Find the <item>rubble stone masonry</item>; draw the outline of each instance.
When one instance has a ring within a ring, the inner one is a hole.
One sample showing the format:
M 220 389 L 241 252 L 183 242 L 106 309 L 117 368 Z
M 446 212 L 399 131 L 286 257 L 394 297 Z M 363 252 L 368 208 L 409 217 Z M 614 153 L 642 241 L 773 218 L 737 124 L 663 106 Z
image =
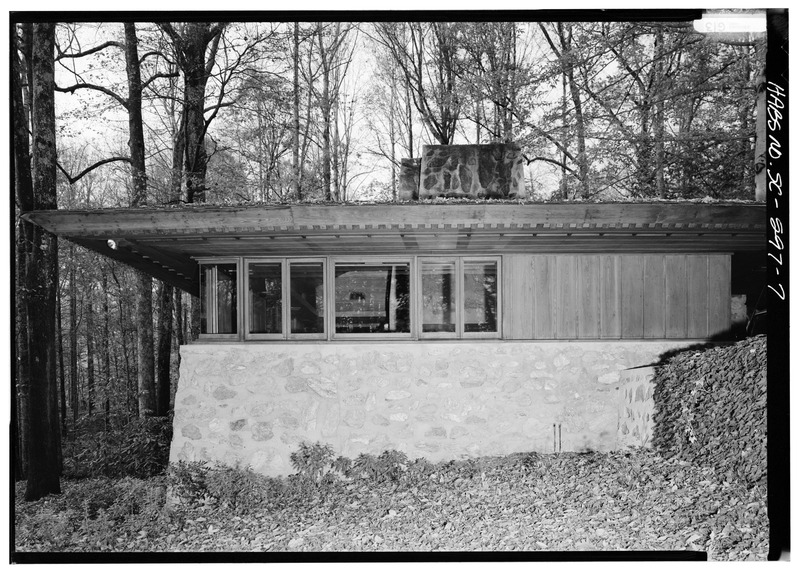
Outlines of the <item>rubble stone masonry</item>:
M 655 363 L 663 352 L 688 345 L 680 342 L 559 342 L 505 341 L 417 342 L 241 343 L 199 343 L 181 346 L 180 378 L 175 400 L 174 432 L 170 460 L 219 462 L 252 469 L 267 475 L 286 475 L 293 472 L 289 457 L 301 441 L 330 443 L 337 454 L 354 457 L 363 452 L 377 454 L 390 448 L 402 451 L 412 458 L 423 456 L 433 461 L 530 451 L 545 452 L 553 451 L 612 450 L 620 446 L 618 431 L 624 388 L 620 379 L 621 370 Z

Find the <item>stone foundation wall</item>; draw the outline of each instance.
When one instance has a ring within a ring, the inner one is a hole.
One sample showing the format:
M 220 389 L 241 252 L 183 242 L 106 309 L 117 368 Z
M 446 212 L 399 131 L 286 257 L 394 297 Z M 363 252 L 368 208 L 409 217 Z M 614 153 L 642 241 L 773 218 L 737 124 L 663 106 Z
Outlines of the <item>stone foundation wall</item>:
M 623 371 L 620 374 L 620 401 L 618 432 L 618 447 L 640 447 L 651 448 L 654 422 L 653 380 L 655 376 L 655 367 L 647 366 Z
M 676 342 L 519 342 L 478 341 L 470 342 L 268 343 L 197 343 L 181 347 L 180 379 L 175 399 L 174 433 L 170 461 L 204 460 L 242 466 L 273 476 L 293 473 L 289 457 L 301 441 L 330 443 L 338 454 L 354 457 L 363 452 L 376 454 L 388 449 L 399 449 L 412 458 L 424 456 L 433 461 L 530 451 L 553 452 L 554 444 L 553 423 L 561 426 L 561 451 L 618 449 L 621 373 L 625 369 L 655 363 L 661 353 L 689 344 Z

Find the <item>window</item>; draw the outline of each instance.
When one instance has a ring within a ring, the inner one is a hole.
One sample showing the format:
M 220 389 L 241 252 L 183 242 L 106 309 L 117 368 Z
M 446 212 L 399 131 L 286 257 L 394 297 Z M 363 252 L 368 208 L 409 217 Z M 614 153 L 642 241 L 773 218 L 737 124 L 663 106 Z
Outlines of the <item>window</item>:
M 420 261 L 421 291 L 421 305 L 422 309 L 421 328 L 421 333 L 450 333 L 454 335 L 457 329 L 456 292 L 456 261 Z
M 428 257 L 409 258 L 403 259 L 332 259 L 328 266 L 328 258 L 290 258 L 212 259 L 200 260 L 201 331 L 204 336 L 224 339 L 239 338 L 251 340 L 363 338 L 500 338 L 499 290 L 500 258 Z
M 249 318 L 247 330 L 248 334 L 283 335 L 283 288 L 282 277 L 283 273 L 282 262 L 251 262 L 247 264 Z
M 498 259 L 442 258 L 420 258 L 419 263 L 421 338 L 457 338 L 472 337 L 481 338 L 498 337 L 500 333 L 498 318 L 498 271 L 499 263 Z
M 498 283 L 497 261 L 464 261 L 463 265 L 464 301 L 464 333 L 498 333 L 497 307 Z
M 324 266 L 322 261 L 302 261 L 296 262 L 290 261 L 290 323 L 292 335 L 306 335 L 310 334 L 321 335 L 325 334 L 325 293 Z
M 335 333 L 354 334 L 411 334 L 410 308 L 410 262 L 336 262 L 334 271 Z
M 251 339 L 302 338 L 325 338 L 325 277 L 324 262 L 320 260 L 283 260 L 247 260 L 245 264 L 248 276 L 247 306 L 248 314 L 245 337 Z
M 200 284 L 200 322 L 201 334 L 237 335 L 238 331 L 237 280 L 237 262 L 201 265 Z

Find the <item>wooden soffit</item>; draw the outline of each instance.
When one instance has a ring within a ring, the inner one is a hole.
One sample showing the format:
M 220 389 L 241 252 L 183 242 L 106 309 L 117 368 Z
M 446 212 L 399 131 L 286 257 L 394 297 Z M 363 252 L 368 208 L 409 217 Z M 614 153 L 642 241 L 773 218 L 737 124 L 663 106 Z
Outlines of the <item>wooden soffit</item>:
M 702 253 L 764 250 L 766 226 L 765 206 L 760 204 L 654 203 L 483 203 L 429 204 L 405 204 L 323 205 L 319 204 L 246 207 L 193 207 L 162 209 L 55 210 L 30 212 L 22 217 L 87 248 L 123 262 L 192 293 L 198 292 L 197 258 L 220 256 L 288 256 L 442 254 L 446 252 L 471 255 L 507 253 Z

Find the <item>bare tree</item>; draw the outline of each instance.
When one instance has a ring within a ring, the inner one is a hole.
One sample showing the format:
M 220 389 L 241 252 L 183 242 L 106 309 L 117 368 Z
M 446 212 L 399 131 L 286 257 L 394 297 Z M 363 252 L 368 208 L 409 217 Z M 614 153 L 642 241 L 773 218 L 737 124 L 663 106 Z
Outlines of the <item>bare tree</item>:
M 19 424 L 23 441 L 29 443 L 21 449 L 27 481 L 25 499 L 31 502 L 51 493 L 60 493 L 60 435 L 58 414 L 55 324 L 56 296 L 58 281 L 58 257 L 57 238 L 32 223 L 20 220 L 19 227 L 21 245 L 18 251 L 23 254 L 17 262 L 19 303 L 17 317 L 18 377 L 21 415 Z M 30 40 L 30 48 L 23 47 L 30 73 L 24 72 L 19 57 L 16 29 L 12 37 L 15 49 L 12 57 L 13 73 L 14 128 L 15 152 L 17 206 L 22 212 L 56 208 L 56 146 L 55 142 L 54 63 L 55 24 L 33 24 L 25 38 Z M 30 127 L 25 119 L 23 99 L 23 86 L 28 77 L 31 81 L 29 93 L 31 97 Z M 28 130 L 32 135 L 32 164 L 29 160 Z

